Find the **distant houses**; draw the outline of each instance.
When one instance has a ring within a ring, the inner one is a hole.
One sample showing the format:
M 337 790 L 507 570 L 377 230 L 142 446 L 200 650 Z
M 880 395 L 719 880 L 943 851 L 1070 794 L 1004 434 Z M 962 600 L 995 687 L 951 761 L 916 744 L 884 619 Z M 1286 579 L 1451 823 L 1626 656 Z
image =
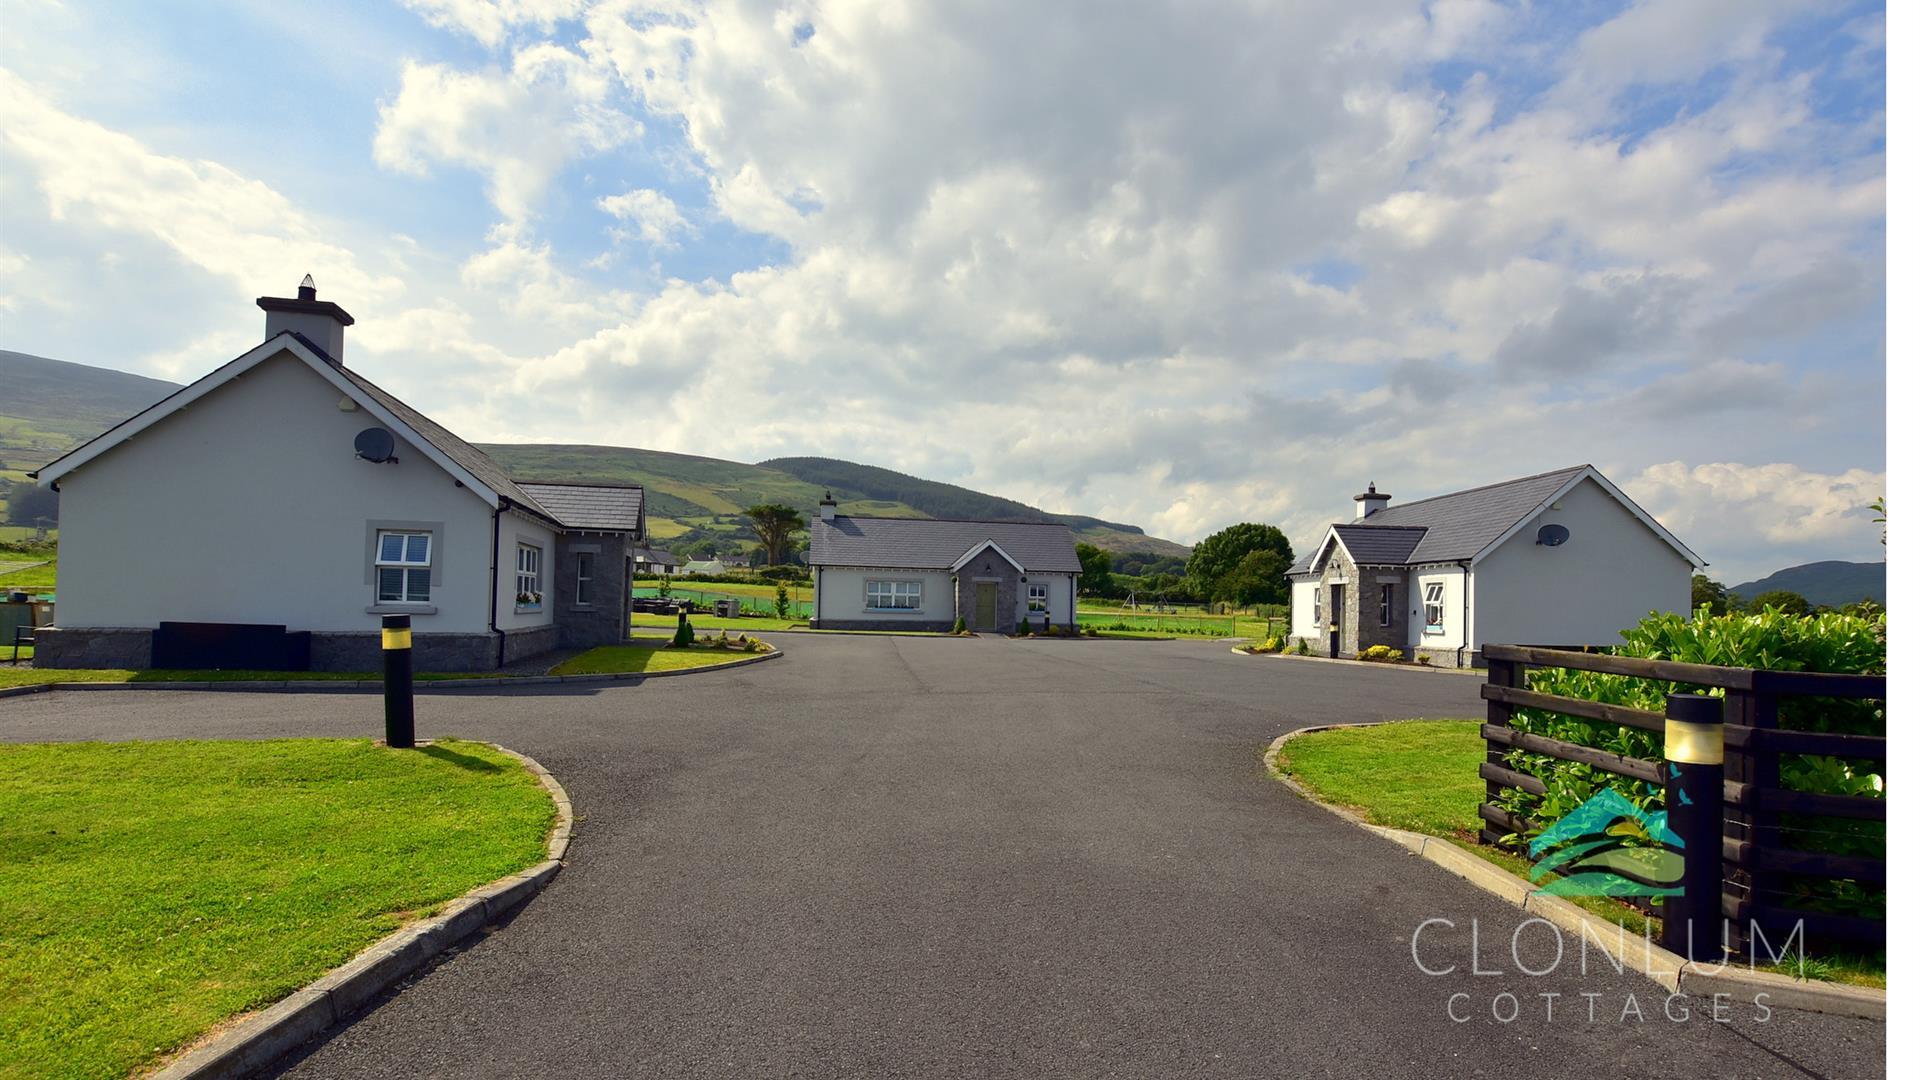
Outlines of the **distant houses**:
M 1450 667 L 1475 664 L 1480 646 L 1490 643 L 1565 646 L 1616 645 L 1620 632 L 1653 611 L 1689 611 L 1692 573 L 1705 562 L 1589 464 L 1395 505 L 1372 485 L 1355 497 L 1356 519 L 1332 525 L 1288 571 L 1291 597 L 1290 641 L 1322 655 L 1349 657 L 1379 645 Z

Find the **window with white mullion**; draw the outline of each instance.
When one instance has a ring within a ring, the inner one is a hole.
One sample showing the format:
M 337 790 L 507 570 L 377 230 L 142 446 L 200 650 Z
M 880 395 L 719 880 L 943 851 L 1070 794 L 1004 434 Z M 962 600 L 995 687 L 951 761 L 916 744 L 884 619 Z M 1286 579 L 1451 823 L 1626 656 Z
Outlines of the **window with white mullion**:
M 432 541 L 431 532 L 383 530 L 376 535 L 375 553 L 376 603 L 425 603 L 430 601 Z
M 1048 609 L 1048 584 L 1035 583 L 1028 586 L 1027 609 L 1028 613 L 1045 613 Z
M 1431 582 L 1426 584 L 1424 594 L 1424 618 L 1427 633 L 1440 632 L 1444 626 L 1445 598 L 1445 582 Z
M 866 584 L 866 607 L 870 610 L 886 610 L 890 611 L 919 610 L 921 606 L 922 584 L 916 581 L 868 580 Z
M 541 587 L 541 548 L 524 543 L 519 545 L 516 560 L 516 606 L 524 611 L 540 608 L 543 598 Z

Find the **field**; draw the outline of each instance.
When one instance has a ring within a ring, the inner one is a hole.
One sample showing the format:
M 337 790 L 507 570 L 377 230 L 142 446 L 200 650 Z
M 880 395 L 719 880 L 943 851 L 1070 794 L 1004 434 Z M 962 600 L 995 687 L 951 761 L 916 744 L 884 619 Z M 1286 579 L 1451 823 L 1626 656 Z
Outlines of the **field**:
M 443 741 L 416 751 L 389 751 L 364 740 L 276 740 L 244 742 L 83 743 L 0 747 L 0 924 L 7 930 L 0 971 L 0 1076 L 124 1077 L 235 1014 L 266 1005 L 318 977 L 393 929 L 480 885 L 539 862 L 554 809 L 550 797 L 518 762 L 483 744 Z
M 1256 616 L 1163 614 L 1082 609 L 1078 616 L 1080 624 L 1111 636 L 1156 636 L 1190 638 L 1264 638 L 1268 631 L 1268 620 Z
M 57 567 L 57 559 L 0 574 L 0 592 L 19 590 L 34 592 L 45 592 L 54 590 Z M 18 562 L 34 562 L 33 557 L 0 552 L 0 563 L 12 565 Z

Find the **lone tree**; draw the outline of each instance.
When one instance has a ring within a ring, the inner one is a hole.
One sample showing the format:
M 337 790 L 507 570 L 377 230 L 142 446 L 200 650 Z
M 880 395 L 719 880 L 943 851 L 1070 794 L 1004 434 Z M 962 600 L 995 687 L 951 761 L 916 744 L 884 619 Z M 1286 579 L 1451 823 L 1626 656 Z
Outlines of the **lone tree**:
M 758 504 L 743 512 L 749 527 L 759 540 L 766 554 L 768 566 L 784 563 L 790 550 L 792 536 L 803 526 L 803 519 L 794 508 L 778 504 Z
M 1279 527 L 1257 523 L 1242 523 L 1231 526 L 1207 537 L 1194 547 L 1187 565 L 1187 575 L 1196 595 L 1208 599 L 1232 599 L 1222 591 L 1223 580 L 1239 568 L 1248 555 L 1256 551 L 1271 551 L 1276 557 L 1280 572 L 1271 579 L 1276 592 L 1281 589 L 1284 573 L 1294 560 L 1294 554 L 1289 541 Z M 1272 564 L 1261 559 L 1250 571 L 1256 574 L 1272 573 Z
M 1787 590 L 1770 590 L 1753 597 L 1748 604 L 1749 611 L 1758 612 L 1770 609 L 1777 609 L 1788 615 L 1803 616 L 1811 613 L 1812 605 L 1800 594 Z
M 1254 604 L 1283 602 L 1285 595 L 1285 574 L 1291 562 L 1282 560 L 1278 553 L 1270 549 L 1262 548 L 1248 552 L 1231 571 L 1221 577 L 1215 587 L 1215 598 L 1229 600 L 1237 607 L 1246 607 Z
M 1693 609 L 1708 608 L 1711 614 L 1720 615 L 1726 614 L 1735 601 L 1728 592 L 1725 586 L 1703 574 L 1695 573 L 1692 578 L 1692 594 L 1691 605 Z

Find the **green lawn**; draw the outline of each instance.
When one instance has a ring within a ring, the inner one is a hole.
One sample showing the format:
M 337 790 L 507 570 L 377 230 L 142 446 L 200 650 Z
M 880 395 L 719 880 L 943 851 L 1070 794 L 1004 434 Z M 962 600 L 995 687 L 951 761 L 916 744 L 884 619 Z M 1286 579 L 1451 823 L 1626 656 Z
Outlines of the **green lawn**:
M 55 682 L 221 682 L 286 681 L 365 681 L 382 679 L 384 674 L 376 672 L 319 672 L 224 669 L 208 670 L 178 669 L 40 669 L 0 664 L 0 688 Z M 415 674 L 416 682 L 493 677 L 503 677 L 496 672 L 444 673 L 428 672 Z M 0 656 L 11 656 L 9 645 Z
M 417 751 L 388 751 L 363 740 L 278 740 L 251 742 L 84 743 L 0 746 L 0 1065 L 0 1077 L 123 1077 L 237 1013 L 264 1006 L 323 974 L 387 932 L 480 885 L 541 861 L 554 806 L 535 778 L 517 762 L 482 744 L 444 741 Z
M 1293 739 L 1272 758 L 1275 771 L 1289 776 L 1326 802 L 1356 810 L 1370 823 L 1451 839 L 1467 851 L 1525 879 L 1533 867 L 1523 856 L 1479 844 L 1477 807 L 1485 798 L 1485 783 L 1476 772 L 1486 753 L 1478 719 L 1456 720 L 1415 720 L 1313 733 Z M 1777 973 L 1885 988 L 1885 957 L 1807 956 L 1803 973 L 1797 964 L 1776 966 Z M 1564 898 L 1640 936 L 1652 919 L 1633 906 L 1602 896 L 1568 896 Z M 1560 876 L 1547 874 L 1542 884 Z
M 727 649 L 698 645 L 677 649 L 655 644 L 634 644 L 597 647 L 572 658 L 551 669 L 554 675 L 605 674 L 670 671 L 704 667 L 740 660 L 754 654 L 738 649 Z
M 1224 638 L 1228 637 L 1265 638 L 1268 622 L 1260 617 L 1227 615 L 1180 615 L 1145 612 L 1101 611 L 1082 609 L 1077 614 L 1081 626 L 1094 628 L 1103 636 L 1147 636 L 1193 638 Z
M 696 632 L 741 631 L 752 633 L 774 630 L 807 629 L 805 618 L 784 620 L 771 617 L 744 617 L 724 618 L 703 614 L 694 614 L 688 617 Z M 677 627 L 678 616 L 635 613 L 630 616 L 631 625 L 637 629 L 665 631 L 669 633 Z
M 57 559 L 0 575 L 0 592 L 19 590 L 34 592 L 45 592 L 54 590 L 57 567 Z M 28 557 L 7 555 L 5 561 L 35 561 Z
M 770 602 L 775 598 L 778 586 L 768 584 L 695 581 L 674 584 L 670 590 L 671 598 L 685 598 L 702 594 L 753 598 Z M 633 595 L 648 597 L 658 596 L 658 578 L 637 578 Z M 790 601 L 812 602 L 812 587 L 805 584 L 791 583 L 787 585 Z

